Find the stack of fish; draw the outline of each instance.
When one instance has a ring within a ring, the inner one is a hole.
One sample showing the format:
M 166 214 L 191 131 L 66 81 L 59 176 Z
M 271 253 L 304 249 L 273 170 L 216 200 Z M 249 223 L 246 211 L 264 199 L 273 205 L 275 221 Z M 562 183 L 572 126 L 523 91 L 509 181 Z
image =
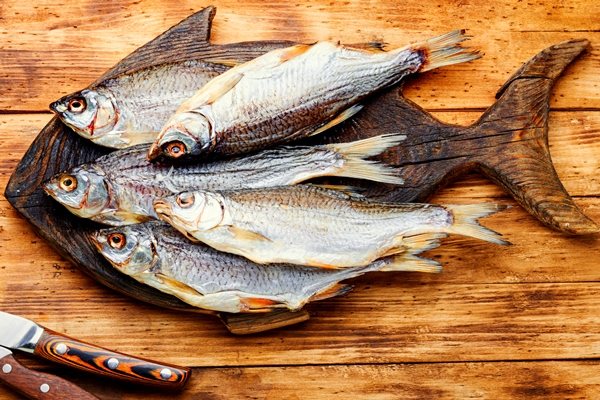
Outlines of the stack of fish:
M 406 271 L 441 272 L 439 263 L 416 255 L 439 246 L 439 240 L 451 232 L 505 245 L 497 233 L 478 225 L 477 219 L 506 208 L 498 204 L 460 205 L 394 204 L 371 201 L 351 187 L 300 184 L 308 179 L 326 176 L 355 178 L 402 185 L 392 168 L 368 159 L 391 149 L 405 138 L 402 131 L 350 143 L 308 146 L 287 143 L 320 133 L 360 112 L 362 102 L 374 92 L 398 83 L 406 75 L 476 59 L 479 55 L 458 45 L 466 39 L 463 31 L 456 31 L 388 52 L 376 44 L 346 46 L 324 42 L 275 50 L 251 61 L 231 67 L 232 61 L 209 60 L 168 64 L 122 75 L 61 99 L 51 105 L 62 121 L 83 137 L 103 146 L 119 149 L 90 163 L 67 170 L 44 184 L 45 191 L 78 216 L 116 227 L 93 233 L 92 237 L 98 249 L 119 271 L 197 307 L 224 312 L 262 312 L 280 308 L 299 309 L 308 302 L 347 293 L 350 287 L 338 282 L 371 271 Z

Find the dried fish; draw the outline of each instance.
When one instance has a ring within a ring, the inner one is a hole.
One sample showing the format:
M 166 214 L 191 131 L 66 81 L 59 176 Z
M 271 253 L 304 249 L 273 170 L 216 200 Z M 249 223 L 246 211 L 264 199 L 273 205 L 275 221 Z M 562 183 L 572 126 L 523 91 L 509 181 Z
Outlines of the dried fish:
M 421 238 L 393 257 L 387 257 L 364 267 L 358 267 L 341 270 L 330 270 L 286 264 L 265 266 L 254 263 L 245 258 L 217 251 L 206 245 L 191 242 L 167 224 L 157 221 L 97 231 L 91 236 L 101 254 L 108 259 L 115 268 L 141 282 L 177 297 L 191 305 L 205 309 L 235 313 L 242 312 L 262 312 L 282 308 L 297 310 L 310 301 L 320 300 L 344 294 L 351 290 L 349 286 L 338 282 L 372 271 L 404 271 L 441 272 L 441 268 L 437 262 L 420 258 L 416 254 L 437 247 L 439 238 L 446 235 L 434 234 Z
M 463 31 L 455 31 L 432 39 L 387 52 L 377 45 L 350 46 L 323 42 L 312 45 L 300 45 L 272 51 L 253 60 L 235 67 L 212 80 L 181 106 L 175 115 L 168 120 L 149 152 L 148 157 L 152 160 L 162 157 L 174 159 L 201 158 L 244 154 L 274 145 L 317 134 L 349 118 L 362 108 L 360 101 L 373 92 L 396 83 L 409 74 L 473 60 L 481 56 L 457 45 L 467 39 Z
M 379 258 L 395 254 L 405 248 L 407 238 L 430 233 L 454 233 L 472 237 L 503 245 L 509 244 L 500 238 L 499 234 L 478 224 L 478 219 L 507 208 L 503 205 L 490 203 L 466 205 L 398 204 L 377 202 L 338 191 L 311 185 L 297 185 L 285 187 L 212 192 L 206 191 L 185 192 L 156 202 L 155 209 L 160 218 L 168 222 L 191 239 L 201 241 L 219 250 L 244 256 L 257 263 L 290 263 L 327 268 L 343 268 L 366 265 Z
M 253 188 L 294 184 L 312 178 L 323 176 L 339 176 L 368 179 L 399 185 L 403 181 L 395 177 L 393 169 L 365 159 L 395 146 L 404 139 L 404 135 L 383 135 L 355 142 L 315 146 L 283 146 L 267 150 L 240 158 L 193 165 L 171 165 L 148 162 L 146 158 L 147 145 L 140 145 L 113 152 L 90 163 L 75 167 L 54 177 L 44 184 L 45 191 L 66 207 L 75 215 L 102 223 L 116 226 L 143 222 L 158 218 L 154 211 L 153 204 L 155 200 L 187 190 L 202 189 L 226 189 Z
M 153 142 L 161 128 L 167 120 L 178 108 L 186 100 L 213 78 L 229 69 L 229 66 L 216 63 L 200 61 L 186 61 L 147 68 L 131 73 L 119 75 L 87 89 L 68 95 L 52 103 L 50 107 L 63 122 L 84 138 L 88 139 L 99 145 L 112 148 L 123 148 L 137 144 Z

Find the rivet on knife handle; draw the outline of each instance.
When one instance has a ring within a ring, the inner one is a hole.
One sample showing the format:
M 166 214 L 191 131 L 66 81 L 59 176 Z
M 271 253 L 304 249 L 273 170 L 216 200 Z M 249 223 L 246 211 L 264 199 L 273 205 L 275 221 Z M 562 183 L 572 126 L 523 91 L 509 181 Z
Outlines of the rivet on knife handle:
M 57 362 L 72 367 L 95 373 L 139 383 L 157 386 L 181 388 L 186 384 L 192 370 L 188 368 L 165 364 L 158 364 L 152 361 L 134 357 L 105 349 L 84 342 L 78 341 L 45 328 L 35 349 L 34 354 L 41 356 L 51 361 Z
M 10 387 L 30 399 L 65 400 L 98 400 L 100 399 L 74 384 L 59 377 L 29 369 L 23 366 L 11 355 L 7 355 L 0 359 L 0 380 L 4 382 Z

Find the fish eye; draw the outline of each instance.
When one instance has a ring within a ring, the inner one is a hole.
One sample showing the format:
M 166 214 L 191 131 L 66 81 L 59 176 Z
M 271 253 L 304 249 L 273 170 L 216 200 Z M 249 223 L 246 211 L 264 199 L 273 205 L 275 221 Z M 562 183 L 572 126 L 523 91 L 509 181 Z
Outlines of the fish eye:
M 109 234 L 108 241 L 109 245 L 113 248 L 118 250 L 122 249 L 125 245 L 126 243 L 126 239 L 124 235 L 120 233 L 114 233 L 110 235 Z
M 75 98 L 68 103 L 68 110 L 73 113 L 82 113 L 86 108 L 86 102 L 84 98 Z
M 194 198 L 193 194 L 189 193 L 185 192 L 187 193 L 181 193 L 181 194 L 177 196 L 176 201 L 178 205 L 182 208 L 187 208 L 191 207 L 194 203 Z
M 163 151 L 173 158 L 177 158 L 182 156 L 186 154 L 186 149 L 185 145 L 181 142 L 175 141 L 177 142 L 174 142 L 170 143 L 163 148 Z
M 73 176 L 69 175 L 65 175 L 60 179 L 59 186 L 62 190 L 69 192 L 71 192 L 77 188 L 77 179 Z

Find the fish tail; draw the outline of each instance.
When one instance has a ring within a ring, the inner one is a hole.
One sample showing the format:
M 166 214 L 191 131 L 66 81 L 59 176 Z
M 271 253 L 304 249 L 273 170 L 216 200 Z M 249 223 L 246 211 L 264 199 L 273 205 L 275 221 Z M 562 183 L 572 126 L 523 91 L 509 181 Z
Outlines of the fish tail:
M 379 271 L 392 271 L 415 272 L 438 273 L 442 273 L 442 267 L 439 262 L 432 260 L 416 256 L 422 252 L 436 248 L 440 245 L 439 239 L 447 237 L 446 233 L 426 233 L 402 238 L 402 243 L 405 248 L 402 253 L 389 257 L 390 262 Z
M 481 204 L 457 205 L 444 205 L 444 207 L 452 213 L 454 221 L 451 226 L 447 228 L 446 232 L 467 236 L 502 245 L 511 245 L 511 243 L 500 238 L 501 234 L 484 227 L 478 223 L 478 219 L 482 218 L 495 213 L 509 208 L 509 206 L 500 204 L 490 203 L 485 203 Z
M 446 66 L 471 61 L 479 58 L 483 55 L 475 50 L 468 50 L 468 48 L 459 46 L 461 42 L 468 40 L 470 36 L 465 35 L 465 30 L 457 30 L 417 43 L 410 45 L 410 48 L 420 53 L 424 62 L 419 69 L 419 73 Z
M 366 158 L 379 154 L 397 145 L 405 139 L 407 135 L 393 134 L 387 134 L 348 143 L 331 144 L 327 146 L 332 150 L 343 155 L 345 159 L 344 167 L 333 175 L 353 178 L 364 179 L 379 182 L 394 184 L 402 184 L 404 181 L 395 174 L 394 168 L 376 162 L 371 160 L 366 160 Z

